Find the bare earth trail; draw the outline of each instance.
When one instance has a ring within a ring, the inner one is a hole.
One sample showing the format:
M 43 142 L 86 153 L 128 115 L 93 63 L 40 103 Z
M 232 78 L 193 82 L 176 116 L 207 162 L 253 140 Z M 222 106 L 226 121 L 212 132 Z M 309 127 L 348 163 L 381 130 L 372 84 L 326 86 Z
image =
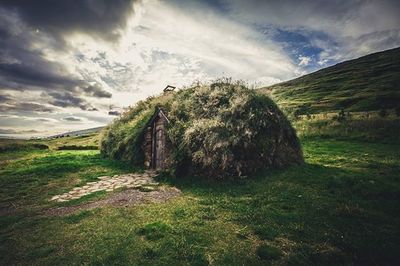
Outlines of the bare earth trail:
M 155 182 L 153 178 L 156 176 L 156 173 L 151 171 L 147 171 L 143 173 L 136 173 L 120 175 L 116 175 L 112 177 L 106 176 L 98 177 L 99 181 L 93 182 L 89 182 L 85 185 L 81 187 L 75 187 L 70 191 L 60 195 L 53 196 L 50 200 L 60 202 L 66 202 L 71 200 L 78 199 L 82 197 L 98 191 L 105 191 L 110 192 L 116 189 L 124 187 L 129 188 L 125 190 L 117 193 L 114 193 L 105 199 L 95 201 L 71 206 L 52 208 L 45 211 L 44 214 L 49 216 L 58 215 L 68 215 L 78 210 L 87 209 L 91 209 L 106 206 L 112 206 L 119 207 L 137 204 L 153 202 L 157 203 L 166 201 L 172 198 L 178 197 L 181 193 L 181 191 L 174 187 L 159 186 L 159 183 Z

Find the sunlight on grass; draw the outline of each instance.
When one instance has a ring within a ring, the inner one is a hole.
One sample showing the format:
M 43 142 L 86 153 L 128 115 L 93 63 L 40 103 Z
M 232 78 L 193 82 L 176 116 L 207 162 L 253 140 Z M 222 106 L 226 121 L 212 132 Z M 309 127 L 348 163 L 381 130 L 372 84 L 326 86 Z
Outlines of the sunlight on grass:
M 251 179 L 226 182 L 216 182 L 192 179 L 165 179 L 164 183 L 178 187 L 183 192 L 183 196 L 161 204 L 146 204 L 119 208 L 109 207 L 79 211 L 67 216 L 45 217 L 42 212 L 52 206 L 72 206 L 108 196 L 105 192 L 64 204 L 53 203 L 48 201 L 51 196 L 103 175 L 118 174 L 135 170 L 126 165 L 102 158 L 97 151 L 38 151 L 9 153 L 12 160 L 1 161 L 4 166 L 0 171 L 0 210 L 10 210 L 0 217 L 0 252 L 5 255 L 1 257 L 0 264 L 32 263 L 39 264 L 187 264 L 202 265 L 213 264 L 224 265 L 277 263 L 282 264 L 344 264 L 353 263 L 364 264 L 372 261 L 391 262 L 396 258 L 396 251 L 399 246 L 399 205 L 400 187 L 397 176 L 400 169 L 400 146 L 394 145 L 320 139 L 306 139 L 302 143 L 307 163 L 305 165 L 264 172 Z

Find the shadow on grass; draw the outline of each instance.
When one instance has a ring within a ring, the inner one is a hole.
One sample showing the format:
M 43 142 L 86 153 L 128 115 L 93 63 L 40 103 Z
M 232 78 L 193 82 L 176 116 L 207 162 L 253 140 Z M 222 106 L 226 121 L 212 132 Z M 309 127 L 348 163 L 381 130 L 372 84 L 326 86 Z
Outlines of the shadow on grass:
M 287 253 L 294 253 L 293 257 L 288 256 L 287 263 L 304 264 L 324 264 L 328 263 L 340 264 L 354 262 L 363 264 L 372 262 L 393 263 L 398 259 L 395 250 L 400 247 L 399 228 L 400 222 L 399 217 L 400 209 L 399 205 L 400 189 L 388 180 L 378 180 L 377 172 L 370 169 L 354 170 L 307 163 L 303 165 L 290 167 L 286 169 L 265 171 L 250 179 L 241 179 L 226 181 L 214 181 L 198 178 L 169 179 L 165 176 L 159 176 L 161 180 L 177 187 L 186 194 L 194 197 L 200 205 L 204 206 L 204 211 L 212 215 L 214 211 L 227 211 L 232 214 L 230 219 L 234 222 L 248 227 L 250 232 L 262 240 L 281 245 L 282 239 L 294 245 L 290 248 L 283 247 Z M 292 249 L 299 249 L 295 253 Z

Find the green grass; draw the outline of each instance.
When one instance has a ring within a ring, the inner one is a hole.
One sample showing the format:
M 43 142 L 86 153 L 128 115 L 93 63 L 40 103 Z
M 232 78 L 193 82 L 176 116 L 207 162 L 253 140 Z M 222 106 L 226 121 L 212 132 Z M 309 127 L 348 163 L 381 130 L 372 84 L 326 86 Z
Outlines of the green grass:
M 281 252 L 278 248 L 270 246 L 266 244 L 262 244 L 264 245 L 260 245 L 257 249 L 257 254 L 261 260 L 274 260 L 280 257 L 281 256 Z
M 80 264 L 103 265 L 166 265 L 263 265 L 267 264 L 288 265 L 320 265 L 333 264 L 383 265 L 398 262 L 400 223 L 400 145 L 314 138 L 305 138 L 302 142 L 307 164 L 285 169 L 264 172 L 253 178 L 220 183 L 189 179 L 164 179 L 164 183 L 176 186 L 183 191 L 183 196 L 162 204 L 151 204 L 118 208 L 106 207 L 90 210 L 82 210 L 65 217 L 44 217 L 42 211 L 62 204 L 47 202 L 52 195 L 58 194 L 105 174 L 114 174 L 133 171 L 129 166 L 102 158 L 97 151 L 75 151 L 37 150 L 0 153 L 1 162 L 0 179 L 0 210 L 17 207 L 16 212 L 0 214 L 0 265 L 19 264 L 50 265 Z M 96 199 L 96 197 L 70 203 L 75 204 Z
M 13 151 L 17 151 L 33 149 L 48 149 L 44 145 L 53 150 L 61 149 L 68 150 L 93 150 L 98 148 L 98 144 L 100 136 L 100 134 L 96 133 L 92 133 L 87 135 L 75 136 L 63 137 L 51 139 L 31 140 L 0 139 L 0 152 Z
M 400 48 L 394 49 L 372 54 L 356 59 L 343 62 L 338 64 L 292 80 L 268 87 L 262 88 L 260 90 L 273 98 L 279 106 L 288 112 L 297 110 L 304 114 L 308 113 L 315 113 L 328 112 L 343 109 L 351 111 L 365 111 L 378 110 L 382 108 L 391 109 L 399 107 L 400 97 L 400 93 L 399 89 L 400 83 Z
M 331 112 L 317 115 L 312 115 L 310 119 L 305 116 L 294 119 L 292 116 L 293 125 L 296 129 L 299 136 L 305 138 L 313 138 L 317 137 L 322 138 L 333 139 L 331 138 L 346 140 L 358 140 L 364 142 L 400 143 L 400 118 L 392 114 L 390 116 L 382 118 L 378 116 L 374 113 L 370 112 L 368 118 L 366 116 L 367 114 L 363 112 L 359 112 L 355 113 L 350 113 L 351 117 L 347 118 L 343 121 L 338 121 L 332 118 L 338 115 Z
M 74 136 L 57 138 L 49 140 L 46 140 L 38 141 L 48 144 L 51 149 L 79 149 L 95 149 L 95 147 L 98 147 L 99 140 L 100 136 L 100 134 L 96 133 L 90 133 L 92 134 L 78 136 Z
M 47 204 L 47 199 L 53 195 L 62 193 L 68 191 L 75 186 L 81 185 L 91 181 L 96 180 L 98 176 L 105 175 L 110 175 L 129 172 L 133 169 L 125 164 L 116 161 L 106 160 L 101 157 L 98 151 L 42 151 L 33 150 L 22 152 L 12 152 L 0 154 L 0 180 L 1 184 L 0 191 L 0 207 L 6 206 L 11 202 L 19 206 Z

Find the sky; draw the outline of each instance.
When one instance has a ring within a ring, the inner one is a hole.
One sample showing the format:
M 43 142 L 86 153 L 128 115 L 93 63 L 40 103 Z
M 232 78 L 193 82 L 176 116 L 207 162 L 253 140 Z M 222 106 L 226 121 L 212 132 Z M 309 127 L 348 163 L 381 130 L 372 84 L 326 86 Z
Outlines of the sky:
M 288 80 L 349 59 L 400 46 L 400 2 L 396 0 L 283 0 L 275 1 L 245 0 L 163 0 L 75 0 L 43 0 L 39 1 L 19 0 L 0 0 L 0 136 L 23 137 L 48 136 L 54 134 L 106 125 L 114 119 L 128 107 L 152 95 L 160 94 L 166 85 L 181 87 L 190 85 L 197 81 L 207 82 L 220 77 L 230 77 L 243 80 L 253 87 L 261 87 Z

